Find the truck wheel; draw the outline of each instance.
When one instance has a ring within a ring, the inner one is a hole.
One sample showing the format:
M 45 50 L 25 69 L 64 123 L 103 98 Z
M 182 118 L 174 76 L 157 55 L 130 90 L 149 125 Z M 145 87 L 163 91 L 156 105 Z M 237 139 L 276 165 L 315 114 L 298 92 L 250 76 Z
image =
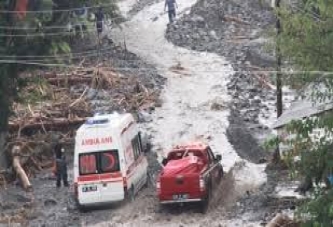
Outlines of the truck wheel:
M 211 196 L 212 191 L 211 190 L 211 185 L 207 186 L 207 191 L 206 195 L 204 199 L 200 204 L 200 212 L 204 214 L 206 213 L 208 209 Z
M 224 172 L 222 167 L 219 171 L 218 176 L 218 183 L 220 183 L 221 182 L 224 175 Z

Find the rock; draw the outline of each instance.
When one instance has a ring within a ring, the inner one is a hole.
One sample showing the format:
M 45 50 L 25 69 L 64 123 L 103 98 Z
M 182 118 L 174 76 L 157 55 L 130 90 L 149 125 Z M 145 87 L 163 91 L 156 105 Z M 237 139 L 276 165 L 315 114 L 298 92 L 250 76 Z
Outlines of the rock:
M 157 16 L 153 18 L 152 17 L 152 21 L 154 21 L 154 22 L 158 20 L 159 17 Z
M 224 109 L 226 107 L 224 105 L 217 103 L 213 103 L 211 106 L 211 110 L 219 111 Z
M 44 206 L 53 206 L 57 205 L 57 202 L 54 200 L 52 199 L 48 199 L 44 201 Z
M 268 161 L 264 158 L 260 158 L 262 159 L 259 159 L 258 163 L 261 164 L 266 163 Z
M 198 23 L 203 22 L 206 20 L 204 18 L 198 15 L 194 15 L 191 19 L 192 22 L 200 22 Z
M 215 31 L 213 30 L 209 32 L 210 37 L 211 37 L 216 40 L 218 40 L 219 39 Z

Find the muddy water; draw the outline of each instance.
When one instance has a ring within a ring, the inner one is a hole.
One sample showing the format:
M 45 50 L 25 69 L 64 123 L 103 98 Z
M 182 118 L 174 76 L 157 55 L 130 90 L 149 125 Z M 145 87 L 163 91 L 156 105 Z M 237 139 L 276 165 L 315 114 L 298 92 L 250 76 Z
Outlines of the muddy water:
M 139 13 L 129 22 L 123 26 L 123 31 L 113 32 L 114 40 L 122 41 L 122 37 L 125 37 L 127 48 L 155 65 L 168 80 L 165 88 L 162 94 L 163 106 L 157 109 L 153 116 L 153 123 L 147 126 L 153 135 L 155 148 L 162 157 L 172 145 L 191 140 L 202 139 L 208 139 L 213 150 L 217 153 L 222 153 L 224 166 L 228 169 L 239 159 L 237 155 L 228 141 L 225 133 L 228 123 L 227 118 L 229 113 L 227 105 L 230 101 L 226 89 L 226 85 L 233 70 L 226 60 L 214 54 L 194 52 L 174 46 L 164 38 L 164 34 L 168 21 L 167 14 L 160 15 L 163 11 L 164 3 L 162 2 L 145 9 Z M 197 1 L 193 1 L 180 2 L 178 11 L 181 14 Z M 219 105 L 222 110 L 212 111 L 211 107 L 214 103 Z M 123 9 L 127 7 L 122 6 Z
M 164 36 L 168 21 L 167 14 L 163 14 L 164 1 L 146 8 L 133 17 L 130 21 L 122 25 L 122 29 L 112 31 L 111 36 L 114 41 L 123 44 L 125 40 L 127 49 L 143 58 L 157 67 L 162 75 L 168 79 L 162 94 L 163 105 L 154 112 L 152 122 L 144 126 L 152 136 L 154 149 L 160 157 L 164 156 L 173 145 L 194 140 L 203 140 L 208 142 L 215 153 L 219 153 L 223 155 L 222 163 L 226 171 L 233 169 L 232 186 L 229 187 L 228 195 L 223 192 L 223 196 L 237 197 L 248 191 L 254 190 L 266 180 L 264 172 L 265 165 L 256 165 L 241 159 L 237 154 L 228 140 L 226 134 L 229 113 L 228 104 L 232 101 L 228 95 L 226 86 L 230 77 L 233 73 L 233 67 L 223 58 L 214 54 L 190 51 L 173 45 L 166 40 Z M 189 213 L 171 214 L 159 213 L 156 209 L 157 203 L 152 199 L 154 192 L 142 195 L 134 204 L 126 206 L 122 209 L 115 212 L 112 222 L 119 220 L 124 224 L 131 226 L 134 222 L 135 225 L 148 226 L 147 222 L 159 226 L 178 226 L 182 224 L 189 226 L 199 226 L 207 224 L 218 225 L 225 222 L 229 226 L 241 225 L 246 226 L 250 225 L 249 221 L 242 219 L 225 221 L 220 208 L 213 209 L 207 216 L 195 215 Z M 178 16 L 188 13 L 190 8 L 196 1 L 192 0 L 179 1 Z M 121 8 L 124 14 L 132 7 L 134 1 L 130 0 L 121 2 Z M 139 210 L 139 214 L 133 215 L 133 212 Z M 227 201 L 233 203 L 235 198 Z M 242 162 L 235 167 L 235 163 Z M 211 108 L 217 106 L 219 108 Z

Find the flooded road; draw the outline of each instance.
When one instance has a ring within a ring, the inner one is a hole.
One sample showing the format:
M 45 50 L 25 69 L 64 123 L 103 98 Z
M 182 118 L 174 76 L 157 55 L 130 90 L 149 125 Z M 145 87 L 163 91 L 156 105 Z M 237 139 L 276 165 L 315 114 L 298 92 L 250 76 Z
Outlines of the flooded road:
M 158 154 L 159 159 L 164 156 L 173 145 L 194 140 L 202 140 L 208 142 L 215 154 L 222 154 L 222 164 L 227 175 L 222 182 L 220 189 L 216 191 L 213 203 L 208 213 L 204 215 L 198 212 L 190 206 L 179 207 L 171 210 L 161 209 L 156 198 L 156 193 L 153 185 L 141 191 L 133 203 L 115 205 L 81 214 L 73 205 L 71 199 L 72 189 L 63 188 L 55 190 L 54 180 L 50 179 L 50 173 L 42 173 L 36 178 L 32 180 L 34 186 L 33 199 L 33 206 L 34 211 L 29 226 L 164 226 L 172 227 L 187 226 L 259 226 L 258 220 L 252 222 L 253 214 L 245 214 L 238 218 L 232 219 L 228 213 L 237 203 L 238 198 L 256 190 L 266 181 L 265 164 L 257 165 L 241 158 L 227 139 L 226 131 L 229 125 L 228 118 L 230 114 L 229 106 L 233 101 L 229 96 L 227 90 L 227 84 L 234 72 L 231 64 L 222 57 L 217 55 L 203 52 L 197 52 L 178 47 L 168 42 L 164 36 L 168 21 L 168 15 L 163 13 L 164 1 L 147 7 L 121 25 L 122 29 L 116 28 L 112 29 L 110 35 L 113 41 L 122 45 L 126 44 L 127 49 L 157 68 L 160 74 L 165 77 L 167 81 L 161 95 L 162 105 L 151 114 L 152 121 L 143 124 L 143 128 L 151 135 L 153 146 L 153 151 Z M 191 6 L 197 2 L 194 0 L 178 1 L 179 6 L 178 13 L 179 17 L 189 12 Z M 119 3 L 122 13 L 126 16 L 128 12 L 136 2 L 136 0 L 127 0 Z M 3 200 L 10 201 L 21 193 L 21 188 L 15 188 Z M 21 200 L 28 199 L 31 195 L 23 195 Z

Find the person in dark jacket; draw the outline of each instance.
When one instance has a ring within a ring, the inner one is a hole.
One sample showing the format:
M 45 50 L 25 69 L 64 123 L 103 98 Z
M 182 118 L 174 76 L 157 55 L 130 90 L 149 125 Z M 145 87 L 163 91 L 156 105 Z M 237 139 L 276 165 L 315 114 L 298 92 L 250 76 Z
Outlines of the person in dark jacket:
M 61 187 L 61 181 L 63 181 L 64 186 L 67 187 L 69 186 L 68 180 L 67 167 L 67 163 L 66 158 L 64 152 L 65 151 L 61 144 L 59 142 L 55 147 L 56 168 L 56 176 L 57 180 L 56 181 L 56 185 L 58 188 Z
M 98 36 L 99 37 L 103 30 L 103 28 L 104 14 L 102 8 L 103 7 L 99 7 L 97 12 L 95 14 L 96 21 L 96 25 Z

